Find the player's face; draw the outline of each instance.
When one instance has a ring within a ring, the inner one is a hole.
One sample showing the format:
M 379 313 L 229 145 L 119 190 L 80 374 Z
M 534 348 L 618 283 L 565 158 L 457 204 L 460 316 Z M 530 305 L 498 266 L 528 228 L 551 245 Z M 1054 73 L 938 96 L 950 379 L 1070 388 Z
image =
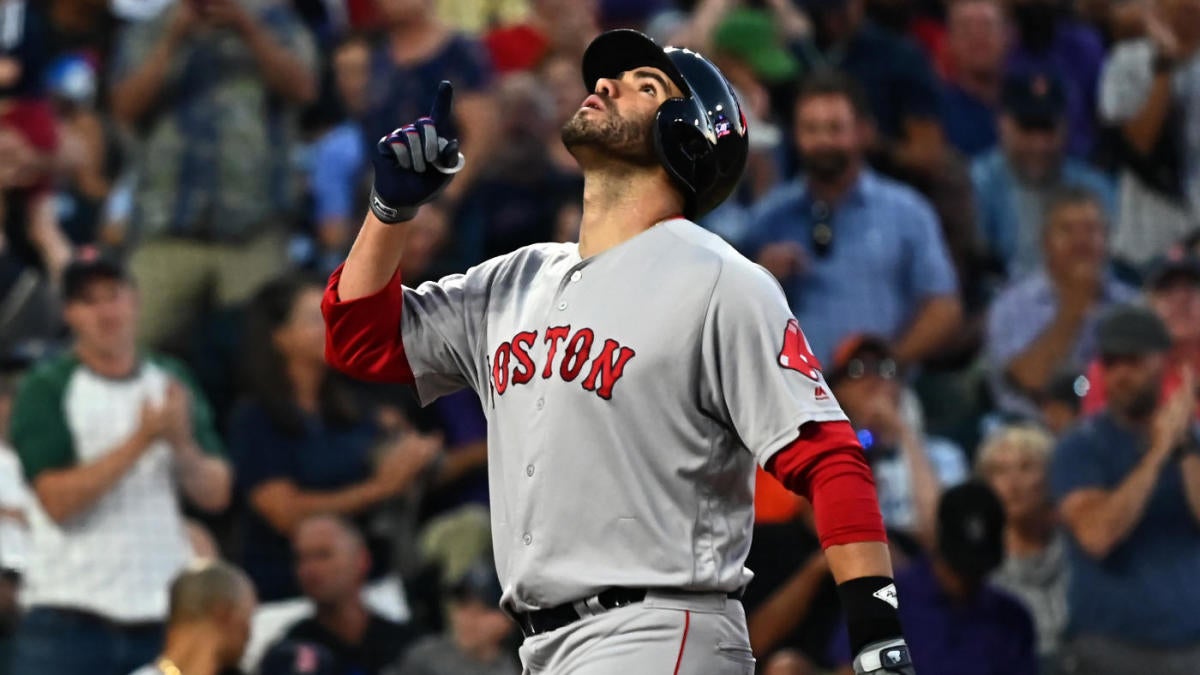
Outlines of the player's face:
M 133 348 L 136 342 L 137 299 L 135 290 L 127 283 L 117 280 L 101 279 L 89 282 L 81 297 L 68 303 L 64 312 L 64 318 L 82 348 L 102 354 L 111 355 L 121 354 Z
M 1156 313 L 1163 319 L 1174 342 L 1179 343 L 1188 343 L 1200 340 L 1200 286 L 1189 279 L 1181 278 L 1150 294 L 1150 303 Z
M 841 94 L 808 98 L 798 105 L 795 126 L 796 138 L 806 172 L 813 179 L 825 182 L 838 180 L 855 165 L 860 155 L 862 132 L 858 118 L 850 101 Z
M 658 164 L 653 145 L 653 125 L 658 106 L 670 98 L 683 96 L 680 91 L 660 69 L 646 67 L 624 72 L 617 78 L 605 78 L 598 81 L 595 92 L 584 100 L 582 105 L 563 127 L 562 140 L 569 150 L 582 162 L 592 153 L 638 166 L 654 166 Z

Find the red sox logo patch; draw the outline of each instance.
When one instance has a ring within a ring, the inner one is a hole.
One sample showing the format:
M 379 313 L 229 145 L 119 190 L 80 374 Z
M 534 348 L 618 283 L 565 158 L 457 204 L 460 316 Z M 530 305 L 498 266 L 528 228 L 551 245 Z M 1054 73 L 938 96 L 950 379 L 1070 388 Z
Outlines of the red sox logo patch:
M 812 353 L 797 320 L 793 318 L 788 321 L 785 331 L 782 348 L 778 358 L 779 363 L 782 367 L 796 371 L 815 381 L 820 381 L 821 372 L 821 366 L 817 358 Z

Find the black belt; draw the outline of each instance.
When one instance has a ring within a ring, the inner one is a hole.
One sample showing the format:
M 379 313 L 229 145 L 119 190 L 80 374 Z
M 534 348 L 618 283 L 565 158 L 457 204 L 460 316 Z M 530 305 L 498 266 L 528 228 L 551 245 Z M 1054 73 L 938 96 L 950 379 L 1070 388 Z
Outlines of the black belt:
M 617 587 L 609 589 L 587 599 L 529 612 L 510 612 L 526 638 L 556 630 L 588 616 L 604 611 L 642 602 L 653 589 Z M 688 593 L 708 595 L 714 592 L 702 592 L 666 590 L 667 593 Z M 726 593 L 729 598 L 740 599 L 742 590 Z M 576 606 L 582 606 L 589 610 L 585 613 L 580 613 Z

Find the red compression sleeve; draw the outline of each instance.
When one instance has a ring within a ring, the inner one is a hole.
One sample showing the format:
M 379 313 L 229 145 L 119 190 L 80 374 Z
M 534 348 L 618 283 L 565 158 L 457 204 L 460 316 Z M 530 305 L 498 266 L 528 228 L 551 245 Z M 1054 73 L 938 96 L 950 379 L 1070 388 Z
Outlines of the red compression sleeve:
M 788 488 L 809 499 L 813 507 L 817 532 L 823 547 L 869 541 L 886 542 L 886 535 L 876 494 L 872 472 L 866 461 L 856 435 L 847 421 L 810 422 L 801 427 L 799 438 L 776 454 L 768 461 L 766 469 Z
M 322 310 L 326 326 L 325 358 L 332 367 L 353 377 L 366 381 L 412 383 L 414 376 L 405 353 L 401 331 L 403 292 L 399 269 L 385 287 L 373 294 L 348 301 L 341 301 L 336 292 L 344 264 L 338 267 L 331 275 L 322 300 Z

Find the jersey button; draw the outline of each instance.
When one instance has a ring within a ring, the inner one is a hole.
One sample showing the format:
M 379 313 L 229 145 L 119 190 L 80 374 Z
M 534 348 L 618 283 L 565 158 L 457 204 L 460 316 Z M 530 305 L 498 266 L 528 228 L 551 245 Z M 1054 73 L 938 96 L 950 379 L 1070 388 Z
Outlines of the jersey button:
M 522 540 L 525 545 L 531 545 L 532 541 L 532 535 L 528 533 L 524 533 Z
M 573 282 L 578 282 L 582 277 L 581 271 L 576 270 L 571 276 L 570 279 Z
M 561 311 L 566 309 L 567 305 L 568 304 L 564 302 L 560 302 L 557 307 L 557 309 Z
M 543 409 L 545 404 L 544 399 L 545 398 L 539 398 L 536 402 L 536 407 L 539 411 Z
M 527 466 L 526 471 L 527 476 L 531 477 L 535 474 L 535 469 L 533 465 L 531 464 Z

